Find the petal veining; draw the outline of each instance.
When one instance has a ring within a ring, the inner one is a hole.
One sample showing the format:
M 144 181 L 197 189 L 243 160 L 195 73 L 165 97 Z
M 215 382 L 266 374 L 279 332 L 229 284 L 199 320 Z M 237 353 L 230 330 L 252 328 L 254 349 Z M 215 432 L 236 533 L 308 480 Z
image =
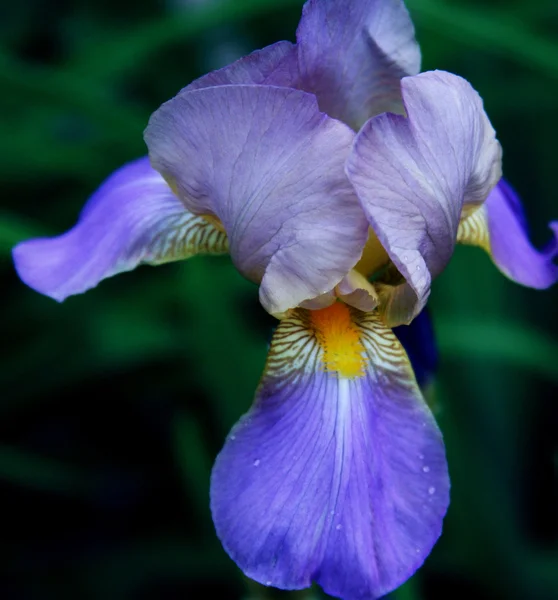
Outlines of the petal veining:
M 452 74 L 436 71 L 402 79 L 402 90 L 407 116 L 384 114 L 369 120 L 358 135 L 347 165 L 347 171 L 372 227 L 395 266 L 407 281 L 391 300 L 385 314 L 386 323 L 392 326 L 410 322 L 426 304 L 432 279 L 442 271 L 453 253 L 460 218 L 464 204 L 473 207 L 482 204 L 501 176 L 501 149 L 491 125 L 484 111 L 482 101 L 467 81 Z
M 184 92 L 165 104 L 152 116 L 145 135 L 154 166 L 175 185 L 178 194 L 195 214 L 211 214 L 220 219 L 229 238 L 231 256 L 236 266 L 247 278 L 260 283 L 260 300 L 271 314 L 280 314 L 304 301 L 329 292 L 357 262 L 366 239 L 367 221 L 344 171 L 344 164 L 354 137 L 350 128 L 320 112 L 312 95 L 294 89 L 266 86 L 229 85 Z
M 296 310 L 280 324 L 273 338 L 266 369 L 252 408 L 233 429 L 215 463 L 212 476 L 211 505 L 217 532 L 226 550 L 246 574 L 264 584 L 286 589 L 305 588 L 315 580 L 327 593 L 348 600 L 376 600 L 405 581 L 422 563 L 440 534 L 449 499 L 449 483 L 442 436 L 419 391 L 404 351 L 392 332 L 384 327 L 375 313 L 365 314 L 338 303 L 320 311 Z
M 400 86 L 401 77 L 419 73 L 421 59 L 413 25 L 404 3 L 400 0 L 309 0 L 304 6 L 301 20 L 297 32 L 298 49 L 301 75 L 301 87 L 317 95 L 322 111 L 345 122 L 357 130 L 371 117 L 386 111 L 402 113 L 403 109 Z
M 460 222 L 457 239 L 461 243 L 479 246 L 488 252 L 496 265 L 507 277 L 520 284 L 537 289 L 546 289 L 558 280 L 558 265 L 556 261 L 558 254 L 558 222 L 551 222 L 550 227 L 553 234 L 552 239 L 545 249 L 538 251 L 529 240 L 527 228 L 520 199 L 508 183 L 503 178 L 488 197 L 484 205 L 471 214 L 466 214 Z
M 20 243 L 13 250 L 15 266 L 21 279 L 32 288 L 59 301 L 71 295 L 83 292 L 95 286 L 103 279 L 134 268 L 140 263 L 157 264 L 186 258 L 199 253 L 219 254 L 226 253 L 228 248 L 226 235 L 204 218 L 190 213 L 173 193 L 162 177 L 151 167 L 146 157 L 127 164 L 111 175 L 87 202 L 75 226 L 65 234 L 52 238 L 34 239 Z

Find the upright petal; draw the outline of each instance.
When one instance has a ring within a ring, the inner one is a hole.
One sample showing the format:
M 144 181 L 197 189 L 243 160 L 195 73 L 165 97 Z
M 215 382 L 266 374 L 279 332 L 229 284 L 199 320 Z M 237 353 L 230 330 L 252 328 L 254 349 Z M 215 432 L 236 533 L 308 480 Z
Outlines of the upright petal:
M 355 135 L 349 128 L 319 112 L 315 98 L 307 93 L 280 87 L 230 85 L 183 92 L 165 104 L 152 116 L 145 135 L 154 166 L 170 181 L 188 208 L 197 214 L 211 214 L 220 220 L 229 238 L 232 259 L 239 270 L 249 279 L 261 283 L 260 298 L 264 307 L 272 314 L 280 314 L 304 301 L 329 292 L 358 261 L 366 238 L 367 222 L 353 190 L 344 173 L 344 163 Z
M 442 271 L 453 253 L 460 218 L 464 204 L 470 207 L 482 204 L 501 176 L 501 149 L 478 95 L 464 79 L 448 73 L 436 71 L 402 79 L 402 90 L 407 116 L 383 114 L 368 121 L 357 137 L 346 169 L 372 227 L 393 263 L 408 283 L 398 286 L 386 301 L 385 322 L 391 326 L 410 322 L 426 304 L 432 279 Z
M 371 117 L 386 111 L 402 113 L 403 109 L 400 86 L 400 79 L 405 76 L 417 74 L 420 70 L 420 50 L 415 38 L 414 27 L 402 0 L 310 0 L 305 4 L 297 33 L 302 88 L 315 94 L 323 111 L 345 122 L 357 130 Z
M 558 255 L 558 221 L 549 223 L 554 237 L 543 251 L 539 251 L 532 246 L 529 239 L 520 199 L 505 180 L 501 179 L 497 186 L 493 189 L 484 205 L 474 212 L 463 216 L 459 226 L 457 240 L 461 243 L 480 246 L 488 252 L 496 265 L 504 274 L 517 283 L 537 289 L 546 289 L 558 280 L 558 265 L 555 260 Z
M 449 483 L 442 436 L 418 389 L 405 352 L 391 331 L 385 328 L 374 313 L 362 313 L 339 303 L 317 311 L 298 309 L 281 322 L 273 338 L 266 369 L 252 409 L 234 427 L 216 461 L 212 475 L 211 506 L 217 533 L 230 556 L 247 575 L 262 583 L 286 589 L 301 589 L 316 581 L 329 594 L 348 600 L 375 600 L 404 582 L 422 563 L 439 536 L 449 499 Z
M 140 263 L 155 264 L 187 258 L 198 253 L 220 254 L 228 252 L 226 235 L 205 219 L 190 213 L 173 193 L 162 177 L 151 167 L 147 158 L 141 158 L 124 166 L 110 176 L 85 205 L 76 225 L 69 231 L 59 237 L 35 239 L 20 243 L 13 251 L 15 265 L 21 279 L 32 288 L 59 301 L 71 295 L 83 292 L 95 286 L 103 279 L 134 268 Z
M 254 52 L 241 58 L 229 65 L 200 77 L 181 91 L 190 91 L 208 87 L 233 84 L 246 84 L 269 85 L 297 88 L 299 81 L 298 56 L 296 46 L 289 41 L 281 41 Z

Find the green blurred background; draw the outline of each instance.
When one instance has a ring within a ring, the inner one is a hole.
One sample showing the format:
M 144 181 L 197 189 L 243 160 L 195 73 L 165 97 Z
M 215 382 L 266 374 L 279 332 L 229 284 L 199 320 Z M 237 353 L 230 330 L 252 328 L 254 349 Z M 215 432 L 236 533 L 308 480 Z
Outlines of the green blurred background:
M 257 288 L 240 278 L 226 258 L 200 258 L 122 275 L 60 305 L 27 289 L 15 276 L 10 257 L 11 245 L 30 236 L 61 232 L 73 224 L 82 205 L 101 180 L 122 163 L 145 153 L 141 134 L 151 112 L 193 79 L 252 50 L 281 39 L 293 40 L 302 0 L 57 0 L 4 0 L 0 6 L 0 273 L 2 290 L 0 388 L 0 598 L 8 600 L 170 600 L 188 598 L 258 599 L 279 597 L 245 580 L 221 548 L 214 534 L 208 507 L 208 479 L 212 462 L 228 430 L 251 403 L 274 323 L 258 304 Z M 442 537 L 423 569 L 392 597 L 401 600 L 444 598 L 556 600 L 558 591 L 558 293 L 526 290 L 504 279 L 479 249 L 458 248 L 450 266 L 436 282 L 430 304 L 442 359 L 434 391 L 437 417 L 446 439 L 453 498 Z M 423 53 L 423 69 L 442 68 L 465 76 L 481 94 L 505 151 L 504 172 L 523 198 L 535 243 L 548 241 L 547 221 L 558 216 L 556 193 L 558 117 L 558 4 L 555 0 L 408 0 Z M 321 598 L 318 590 L 295 597 Z

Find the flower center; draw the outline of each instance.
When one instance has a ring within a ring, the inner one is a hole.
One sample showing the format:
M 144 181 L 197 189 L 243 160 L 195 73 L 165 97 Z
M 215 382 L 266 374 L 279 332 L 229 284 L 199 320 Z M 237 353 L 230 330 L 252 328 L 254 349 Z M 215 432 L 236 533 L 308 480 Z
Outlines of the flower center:
M 366 361 L 364 348 L 361 342 L 359 331 L 352 318 L 351 309 L 345 304 L 341 302 L 336 302 L 329 307 L 310 311 L 310 321 L 317 339 L 323 351 L 322 358 L 325 370 L 346 378 L 363 377 Z
M 202 214 L 204 215 L 199 215 L 203 218 L 216 228 L 219 232 L 226 233 L 222 222 L 216 217 L 210 214 Z
M 366 278 L 370 277 L 376 273 L 390 262 L 389 256 L 372 229 L 370 227 L 368 238 L 363 251 L 361 258 L 354 268 Z

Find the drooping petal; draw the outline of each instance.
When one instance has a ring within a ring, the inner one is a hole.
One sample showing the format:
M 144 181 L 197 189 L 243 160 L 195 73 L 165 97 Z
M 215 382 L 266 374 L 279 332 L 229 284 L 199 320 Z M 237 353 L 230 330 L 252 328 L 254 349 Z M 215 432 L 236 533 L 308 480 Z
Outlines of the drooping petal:
M 553 234 L 552 240 L 543 251 L 539 251 L 532 246 L 529 239 L 520 199 L 508 183 L 503 178 L 493 190 L 484 205 L 471 214 L 465 216 L 460 222 L 457 239 L 461 243 L 480 246 L 488 252 L 499 269 L 512 280 L 523 285 L 538 289 L 546 289 L 558 280 L 558 265 L 555 260 L 558 255 L 558 221 L 549 223 Z
M 181 91 L 190 91 L 208 87 L 235 84 L 252 84 L 296 88 L 300 79 L 299 74 L 297 50 L 295 45 L 287 41 L 281 41 L 254 52 L 241 58 L 227 66 L 207 74 L 194 81 Z
M 205 219 L 190 213 L 173 193 L 162 177 L 151 167 L 147 158 L 141 158 L 124 166 L 110 176 L 88 201 L 74 227 L 64 234 L 53 238 L 32 239 L 21 243 L 14 248 L 13 257 L 18 274 L 25 283 L 37 291 L 60 301 L 71 295 L 83 292 L 95 286 L 103 279 L 134 268 L 141 263 L 156 264 L 187 258 L 198 253 L 222 254 L 228 252 L 226 235 Z
M 394 289 L 394 296 L 386 305 L 385 322 L 391 326 L 410 322 L 426 304 L 432 279 L 442 271 L 453 253 L 460 217 L 465 203 L 471 211 L 473 206 L 482 204 L 501 176 L 501 149 L 478 95 L 464 79 L 448 73 L 436 71 L 402 79 L 402 90 L 407 116 L 383 114 L 368 121 L 357 137 L 347 165 L 347 171 L 371 225 L 390 258 L 407 283 Z
M 211 507 L 217 533 L 230 556 L 248 576 L 262 583 L 286 589 L 305 588 L 315 581 L 329 594 L 348 600 L 371 600 L 379 598 L 405 581 L 422 563 L 439 536 L 449 499 L 449 481 L 442 437 L 420 393 L 406 355 L 393 333 L 382 325 L 376 313 L 361 313 L 339 302 L 318 312 L 298 309 L 281 322 L 273 338 L 265 373 L 252 408 L 234 427 L 215 463 L 211 484 Z
M 403 109 L 400 86 L 400 79 L 405 76 L 417 74 L 420 70 L 420 49 L 415 39 L 414 28 L 404 3 L 400 0 L 309 0 L 304 6 L 297 36 L 302 88 L 317 95 L 321 109 L 326 113 L 347 123 L 357 131 L 371 117 L 386 111 L 402 113 Z
M 255 282 L 260 282 L 260 301 L 271 314 L 280 314 L 304 301 L 329 292 L 357 262 L 366 239 L 367 221 L 344 172 L 344 166 L 354 135 L 349 128 L 319 112 L 315 98 L 307 93 L 280 87 L 230 85 L 183 92 L 165 104 L 152 116 L 145 135 L 154 166 L 171 181 L 185 204 L 196 214 L 212 214 L 221 221 L 229 239 L 231 256 L 239 271 Z
M 426 386 L 431 382 L 438 367 L 438 352 L 432 322 L 426 307 L 409 325 L 404 325 L 394 328 L 393 332 L 403 346 L 408 356 L 415 374 L 418 383 L 422 388 Z

